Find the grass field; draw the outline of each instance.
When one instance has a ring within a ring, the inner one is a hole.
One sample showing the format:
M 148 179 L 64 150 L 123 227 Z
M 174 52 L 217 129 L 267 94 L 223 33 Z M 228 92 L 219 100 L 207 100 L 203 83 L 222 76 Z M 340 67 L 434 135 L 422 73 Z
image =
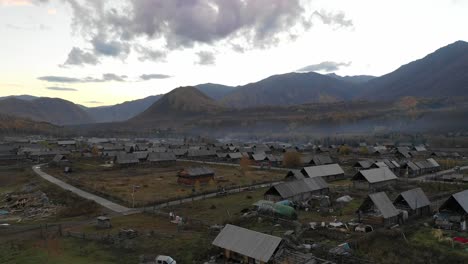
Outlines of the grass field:
M 107 168 L 94 164 L 79 162 L 74 162 L 74 172 L 68 176 L 63 173 L 61 169 L 55 168 L 44 168 L 44 170 L 52 175 L 63 179 L 73 184 L 77 183 L 86 189 L 104 193 L 130 204 L 132 200 L 132 186 L 136 185 L 140 187 L 135 194 L 135 205 L 139 206 L 154 202 L 185 197 L 192 194 L 192 187 L 182 186 L 177 183 L 177 172 L 181 169 L 187 167 L 194 167 L 201 166 L 201 164 L 188 162 L 178 162 L 175 166 L 159 168 L 153 167 Z M 226 187 L 242 185 L 248 185 L 262 182 L 275 181 L 283 179 L 285 173 L 281 171 L 269 170 L 250 170 L 243 174 L 238 167 L 215 165 L 203 165 L 212 168 L 215 172 L 215 181 L 211 184 L 204 186 L 199 186 L 196 192 L 215 191 L 219 186 Z

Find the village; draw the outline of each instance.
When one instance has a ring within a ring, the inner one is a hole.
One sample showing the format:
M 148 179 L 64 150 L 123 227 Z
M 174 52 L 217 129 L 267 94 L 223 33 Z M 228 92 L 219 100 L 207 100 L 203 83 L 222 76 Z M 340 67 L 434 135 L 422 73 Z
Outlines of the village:
M 2 174 L 24 173 L 16 181 L 3 176 L 0 191 L 0 232 L 6 241 L 10 239 L 10 250 L 15 251 L 18 233 L 36 232 L 36 242 L 48 252 L 53 248 L 61 254 L 72 254 L 66 245 L 79 244 L 81 249 L 90 242 L 101 255 L 90 254 L 94 262 L 105 263 L 117 255 L 129 263 L 294 263 L 423 263 L 432 258 L 449 263 L 463 263 L 468 257 L 467 219 L 468 215 L 468 165 L 466 148 L 440 148 L 422 143 L 392 142 L 360 142 L 331 145 L 315 144 L 221 142 L 212 140 L 85 138 L 66 139 L 36 138 L 6 138 L 0 146 Z M 57 200 L 57 191 L 73 197 Z M 411 255 L 405 260 L 396 250 L 404 251 Z M 432 254 L 420 255 L 423 250 L 431 250 Z M 373 242 L 387 240 L 378 245 Z

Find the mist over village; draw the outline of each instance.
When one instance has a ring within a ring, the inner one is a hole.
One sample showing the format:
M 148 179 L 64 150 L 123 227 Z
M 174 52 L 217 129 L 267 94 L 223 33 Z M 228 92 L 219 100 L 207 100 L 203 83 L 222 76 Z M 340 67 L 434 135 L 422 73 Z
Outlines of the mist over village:
M 133 0 L 111 1 L 79 0 L 0 0 L 0 199 L 0 263 L 49 263 L 228 264 L 237 263 L 280 264 L 448 264 L 468 264 L 468 15 L 468 2 L 459 0 L 380 0 Z

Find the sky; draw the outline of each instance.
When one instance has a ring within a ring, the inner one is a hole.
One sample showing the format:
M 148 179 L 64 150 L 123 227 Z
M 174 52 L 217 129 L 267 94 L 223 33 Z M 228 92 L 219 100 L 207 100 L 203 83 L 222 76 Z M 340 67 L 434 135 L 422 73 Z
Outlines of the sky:
M 383 75 L 458 40 L 468 41 L 468 1 L 462 0 L 246 0 L 132 0 L 110 1 L 84 0 L 0 0 L 0 96 L 27 94 L 36 96 L 57 97 L 87 106 L 109 105 L 165 93 L 180 86 L 194 85 L 208 82 L 235 86 L 258 81 L 272 75 L 296 71 L 315 71 L 323 74 L 334 72 L 340 75 Z

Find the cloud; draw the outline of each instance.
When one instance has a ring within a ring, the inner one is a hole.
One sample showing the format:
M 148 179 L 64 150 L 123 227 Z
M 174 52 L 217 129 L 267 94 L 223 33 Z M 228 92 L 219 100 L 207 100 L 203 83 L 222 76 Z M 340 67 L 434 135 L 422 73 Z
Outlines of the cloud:
M 26 6 L 31 5 L 35 3 L 45 3 L 49 1 L 47 0 L 0 0 L 0 5 L 11 6 Z
M 175 50 L 190 48 L 201 45 L 214 45 L 237 40 L 243 44 L 243 49 L 266 48 L 277 44 L 284 39 L 290 40 L 290 33 L 293 28 L 295 32 L 302 32 L 309 29 L 311 16 L 307 13 L 300 0 L 153 0 L 123 0 L 113 5 L 105 1 L 85 0 L 64 0 L 69 3 L 73 11 L 72 24 L 75 32 L 79 34 L 92 45 L 96 56 L 126 57 L 133 50 L 140 54 L 139 59 L 157 61 L 165 57 L 166 53 Z M 157 49 L 151 48 L 141 48 L 141 40 L 156 41 L 163 44 Z M 242 50 L 237 46 L 232 47 L 237 51 Z
M 136 45 L 134 46 L 135 50 L 141 55 L 137 58 L 141 61 L 147 61 L 147 60 L 155 62 L 164 62 L 167 56 L 167 52 L 153 49 L 145 47 L 141 45 Z
M 61 83 L 75 83 L 84 82 L 80 79 L 67 77 L 59 76 L 44 76 L 37 79 L 48 82 Z
M 87 101 L 83 103 L 92 104 L 103 104 L 103 102 L 97 101 Z
M 196 64 L 203 65 L 214 65 L 216 61 L 216 60 L 215 56 L 213 52 L 205 51 L 201 51 L 196 53 L 198 57 L 198 62 L 197 60 Z
M 78 91 L 78 90 L 73 88 L 59 87 L 47 87 L 46 89 L 58 91 Z
M 102 55 L 107 56 L 116 57 L 120 56 L 126 58 L 127 56 L 130 52 L 130 45 L 127 43 L 122 42 L 118 41 L 108 41 L 104 35 L 99 35 L 94 38 L 91 42 L 94 48 L 95 53 L 98 55 Z
M 318 17 L 324 24 L 329 25 L 341 27 L 351 27 L 353 26 L 353 22 L 351 19 L 347 19 L 345 18 L 345 14 L 343 12 L 333 13 L 322 10 L 320 11 L 315 11 L 312 15 Z
M 79 48 L 75 47 L 74 46 L 70 52 L 69 52 L 67 60 L 63 64 L 64 66 L 69 65 L 81 66 L 85 64 L 94 65 L 100 63 L 98 59 L 94 54 L 87 52 L 84 51 Z
M 338 62 L 326 61 L 318 64 L 310 65 L 305 67 L 298 70 L 296 71 L 301 72 L 313 72 L 317 71 L 332 72 L 337 71 L 342 67 L 347 67 L 351 65 L 351 62 L 346 63 L 342 62 Z
M 140 79 L 144 80 L 147 81 L 145 80 L 158 79 L 165 79 L 173 77 L 168 75 L 162 74 L 144 74 L 140 76 Z
M 124 82 L 127 77 L 126 75 L 119 75 L 121 76 L 111 73 L 105 73 L 107 74 L 103 74 L 103 80 L 106 81 L 113 81 Z
M 87 77 L 81 78 L 75 78 L 59 76 L 44 76 L 37 78 L 40 80 L 48 82 L 57 83 L 83 83 L 102 82 L 113 81 L 124 82 L 127 77 L 126 75 L 118 75 L 111 73 L 107 73 L 102 75 L 102 78 Z

